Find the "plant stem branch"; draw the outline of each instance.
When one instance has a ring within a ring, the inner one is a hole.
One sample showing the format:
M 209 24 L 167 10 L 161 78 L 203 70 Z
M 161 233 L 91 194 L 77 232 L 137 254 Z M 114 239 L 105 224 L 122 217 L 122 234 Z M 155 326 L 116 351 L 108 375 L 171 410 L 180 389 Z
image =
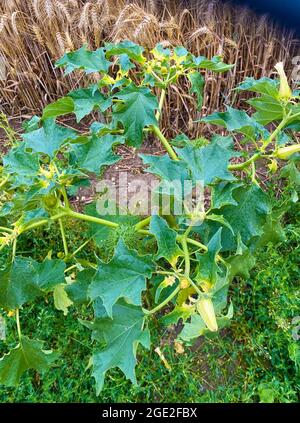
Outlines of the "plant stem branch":
M 192 239 L 193 238 L 187 238 L 186 240 L 188 244 L 194 245 L 198 247 L 204 251 L 207 251 L 208 249 L 205 245 L 197 241 Z
M 164 89 L 162 89 L 160 98 L 159 103 L 159 107 L 156 113 L 156 117 L 157 121 L 159 121 L 161 114 L 161 110 L 162 112 L 163 105 L 166 95 L 166 90 Z
M 70 208 L 69 202 L 66 190 L 64 186 L 61 187 L 61 192 L 63 196 L 64 200 L 64 204 L 67 209 L 71 209 Z
M 193 280 L 189 277 L 187 278 L 188 280 L 194 288 L 199 296 L 199 297 L 203 297 L 203 293 L 198 287 Z
M 142 309 L 146 315 L 151 315 L 155 313 L 160 310 L 172 300 L 177 294 L 180 290 L 180 285 L 178 285 L 176 289 L 161 303 L 156 307 L 151 310 Z
M 228 170 L 232 171 L 233 170 L 242 170 L 249 166 L 254 162 L 260 158 L 262 156 L 261 153 L 255 153 L 251 158 L 246 161 L 242 163 L 234 164 L 228 166 Z
M 89 242 L 94 238 L 92 237 L 91 237 L 82 244 L 71 254 L 70 258 L 72 258 L 76 256 Z
M 64 250 L 65 256 L 68 256 L 69 252 L 66 238 L 65 233 L 63 222 L 61 218 L 58 219 L 60 230 L 62 238 Z
M 21 340 L 21 335 L 22 337 L 21 330 L 20 322 L 19 313 L 19 308 L 17 308 L 16 311 L 16 321 L 17 329 L 19 340 Z
M 150 127 L 153 133 L 157 136 L 168 153 L 173 160 L 179 160 L 175 152 L 171 146 L 168 141 L 157 126 L 154 125 Z
M 77 268 L 77 264 L 75 264 L 71 266 L 64 270 L 65 274 L 66 273 L 75 268 Z
M 113 228 L 118 228 L 119 225 L 117 223 L 113 222 L 103 219 L 92 216 L 79 213 L 72 210 L 64 209 L 65 213 L 66 216 L 76 218 L 85 221 L 93 223 L 96 223 Z
M 34 229 L 40 226 L 45 225 L 49 223 L 49 219 L 51 221 L 55 221 L 65 216 L 67 216 L 66 215 L 65 211 L 64 211 L 52 216 L 48 219 L 44 219 L 27 226 L 24 227 L 20 233 L 20 234 L 26 232 L 26 231 Z
M 183 252 L 184 254 L 185 268 L 185 272 L 184 274 L 186 278 L 189 278 L 190 272 L 190 258 L 187 244 L 187 240 L 186 236 L 183 236 L 181 239 L 181 243 Z
M 6 232 L 9 233 L 13 233 L 13 230 L 12 229 L 0 226 L 0 231 Z
M 17 239 L 16 237 L 13 241 L 12 255 L 12 259 L 11 261 L 13 262 L 15 258 L 16 254 L 17 243 Z
M 137 230 L 141 229 L 149 224 L 151 220 L 151 216 L 148 216 L 148 217 L 139 222 L 135 225 L 135 229 Z
M 267 140 L 265 144 L 263 146 L 263 150 L 267 149 L 266 148 L 277 136 L 287 123 L 290 117 L 290 113 L 283 118 L 281 122 L 273 132 Z

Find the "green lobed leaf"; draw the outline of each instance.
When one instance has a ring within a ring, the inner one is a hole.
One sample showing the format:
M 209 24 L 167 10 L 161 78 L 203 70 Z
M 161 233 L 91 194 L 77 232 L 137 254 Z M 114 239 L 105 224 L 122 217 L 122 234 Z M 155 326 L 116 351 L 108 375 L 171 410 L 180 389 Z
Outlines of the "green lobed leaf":
M 114 105 L 113 110 L 113 118 L 114 122 L 121 122 L 124 128 L 124 133 L 129 145 L 136 147 L 141 145 L 143 137 L 143 130 L 146 126 L 153 125 L 157 125 L 157 120 L 155 116 L 155 110 L 158 109 L 158 102 L 156 98 L 147 87 L 139 87 L 132 83 L 130 85 L 124 88 L 113 96 L 122 101 Z
M 66 54 L 56 62 L 56 67 L 65 67 L 65 75 L 69 74 L 75 70 L 80 69 L 84 70 L 86 74 L 97 72 L 107 73 L 111 63 L 106 59 L 104 49 L 100 48 L 94 51 L 89 51 L 85 45 L 78 50 Z
M 35 115 L 33 117 L 28 120 L 25 120 L 22 124 L 22 128 L 23 128 L 25 132 L 30 132 L 39 128 L 39 124 L 41 119 L 39 116 Z
M 268 214 L 272 211 L 269 196 L 257 186 L 253 184 L 254 185 L 237 188 L 233 193 L 233 199 L 236 201 L 237 205 L 226 205 L 219 209 L 212 211 L 216 214 L 222 215 L 228 222 L 231 226 L 236 236 L 233 236 L 230 230 L 225 227 L 222 233 L 222 251 L 232 251 L 236 249 L 236 237 L 239 232 L 243 242 L 246 246 L 250 240 L 263 234 L 263 227 L 266 222 Z M 220 224 L 216 222 L 210 222 L 204 221 L 201 227 L 194 229 L 201 234 L 204 242 L 212 236 L 220 226 Z
M 59 149 L 68 141 L 77 137 L 77 132 L 73 130 L 56 124 L 55 120 L 51 119 L 46 119 L 43 123 L 42 128 L 35 130 L 23 135 L 24 140 L 26 148 L 30 149 L 34 152 L 48 154 L 52 159 Z
M 85 212 L 89 215 L 108 220 L 119 224 L 120 228 L 124 227 L 133 226 L 141 220 L 139 216 L 124 214 L 107 215 L 101 216 L 97 211 L 95 202 L 85 207 Z M 93 238 L 97 246 L 101 248 L 106 248 L 108 240 L 114 237 L 118 240 L 116 236 L 117 234 L 114 228 L 109 227 L 100 225 L 96 223 L 89 222 L 89 229 L 87 235 Z
M 245 111 L 232 108 L 232 107 L 227 106 L 227 112 L 216 112 L 210 115 L 200 119 L 201 122 L 217 125 L 224 126 L 228 131 L 241 133 L 248 137 L 255 138 L 257 134 L 268 134 L 268 131 L 257 122 L 254 118 L 249 116 Z
M 46 106 L 43 110 L 42 120 L 43 119 L 55 118 L 58 116 L 62 116 L 73 112 L 74 110 L 74 104 L 73 99 L 67 96 L 59 99 L 56 101 Z
M 11 149 L 3 158 L 3 163 L 5 170 L 11 174 L 17 175 L 20 185 L 23 181 L 25 185 L 29 178 L 32 178 L 37 176 L 39 172 L 39 160 L 37 155 L 33 154 L 31 155 L 26 152 L 25 145 L 26 144 L 22 143 L 16 147 Z
M 282 119 L 284 114 L 284 110 L 282 105 L 279 100 L 277 100 L 270 96 L 266 95 L 262 95 L 261 97 L 251 99 L 247 101 L 256 111 L 252 116 L 257 122 L 263 125 L 266 125 L 272 122 L 277 121 Z
M 196 94 L 197 102 L 197 111 L 201 110 L 203 103 L 203 94 L 205 82 L 205 78 L 198 72 L 191 72 L 187 75 L 191 83 L 190 92 L 194 94 Z
M 173 196 L 181 201 L 183 200 L 185 196 L 189 194 L 188 189 L 185 185 L 185 181 L 190 180 L 190 178 L 186 164 L 182 161 L 175 161 L 171 159 L 168 155 L 160 156 L 154 156 L 141 154 L 139 155 L 142 159 L 144 164 L 150 166 L 147 168 L 147 172 L 152 173 L 160 177 L 162 181 L 159 186 L 155 189 L 154 194 L 161 196 L 162 195 Z
M 226 260 L 230 266 L 229 269 L 229 280 L 232 281 L 235 276 L 240 276 L 245 279 L 249 279 L 250 275 L 249 271 L 255 266 L 256 260 L 249 248 L 243 243 L 240 235 L 238 232 L 237 241 L 237 247 L 236 254 L 230 257 Z
M 221 182 L 218 184 L 213 186 L 212 189 L 211 208 L 214 209 L 219 209 L 226 205 L 237 205 L 236 201 L 233 197 L 233 193 L 235 190 L 243 185 L 243 183 L 238 183 L 240 182 L 235 183 L 224 181 L 225 182 Z
M 182 255 L 182 251 L 178 246 L 176 242 L 177 233 L 169 227 L 168 223 L 161 217 L 157 215 L 153 215 L 151 219 L 150 227 L 150 231 L 155 237 L 157 241 L 158 247 L 156 258 L 157 260 L 163 257 L 173 265 L 175 265 L 177 261 L 178 257 Z
M 64 282 L 64 275 L 65 263 L 60 260 L 49 260 L 47 259 L 41 263 L 36 262 L 30 258 L 16 257 L 15 260 L 2 270 L 0 270 L 0 306 L 6 310 L 10 310 L 18 308 L 29 301 L 33 300 L 38 296 L 43 295 L 60 283 Z
M 0 384 L 2 384 L 10 387 L 17 386 L 23 373 L 29 369 L 33 369 L 39 372 L 43 372 L 51 366 L 53 362 L 57 359 L 57 355 L 50 350 L 43 350 L 43 341 L 32 340 L 25 336 L 21 336 L 20 341 L 16 348 L 15 348 L 5 355 L 0 360 Z
M 146 59 L 143 55 L 144 49 L 139 45 L 138 45 L 131 41 L 127 40 L 116 43 L 106 43 L 104 49 L 106 52 L 106 57 L 109 58 L 112 56 L 116 55 L 121 56 L 126 55 L 131 59 L 139 63 L 143 63 Z
M 200 57 L 194 57 L 193 61 L 197 68 L 205 69 L 210 70 L 216 72 L 224 72 L 230 70 L 234 65 L 229 64 L 225 64 L 222 60 L 221 56 L 215 56 L 211 59 L 207 59 L 207 58 L 203 56 L 198 56 Z
M 194 181 L 203 181 L 204 185 L 208 185 L 213 183 L 217 180 L 227 180 L 231 181 L 235 179 L 231 172 L 228 169 L 229 162 L 232 157 L 236 156 L 236 152 L 232 151 L 233 139 L 230 137 L 214 136 L 211 143 L 206 146 L 199 148 L 189 146 L 182 148 L 175 148 L 177 154 L 182 160 L 186 167 L 190 169 Z
M 232 233 L 234 236 L 234 232 L 231 226 L 227 220 L 221 215 L 213 214 L 209 213 L 211 214 L 207 214 L 205 218 L 207 220 L 218 222 L 222 225 L 228 228 Z
M 265 247 L 269 242 L 275 244 L 277 243 L 286 241 L 286 236 L 282 224 L 282 218 L 285 210 L 273 210 L 267 216 L 266 221 L 262 229 L 262 233 L 260 237 L 256 240 L 255 244 L 255 248 Z
M 189 343 L 193 340 L 203 335 L 207 332 L 207 327 L 203 320 L 200 316 L 199 314 L 192 314 L 190 322 L 186 323 L 183 328 L 179 335 L 179 340 L 181 340 L 185 342 L 185 343 Z
M 44 119 L 53 118 L 74 112 L 76 116 L 77 122 L 79 122 L 87 115 L 97 108 L 102 112 L 106 111 L 110 107 L 112 103 L 111 99 L 104 96 L 95 86 L 90 86 L 92 87 L 74 90 L 69 93 L 68 96 L 62 98 L 53 103 L 52 103 L 45 107 L 42 118 Z
M 136 305 L 141 305 L 141 292 L 146 289 L 146 278 L 150 278 L 154 269 L 154 264 L 150 255 L 140 256 L 133 250 L 129 250 L 120 238 L 113 257 L 110 262 L 105 263 L 98 259 L 98 269 L 89 288 L 88 293 L 89 297 L 93 300 L 100 297 L 109 317 L 112 317 L 112 308 L 119 298 L 124 298 L 129 302 Z
M 104 166 L 111 165 L 117 162 L 123 158 L 114 153 L 112 149 L 116 144 L 123 144 L 125 140 L 123 136 L 109 134 L 99 137 L 95 134 L 93 134 L 88 138 L 89 142 L 82 144 L 77 144 L 72 146 L 72 149 L 75 155 L 76 159 L 77 166 L 81 169 L 85 171 L 96 173 L 100 173 L 103 167 Z
M 171 182 L 172 181 L 180 179 L 182 182 L 188 178 L 188 171 L 185 164 L 180 161 L 175 161 L 170 158 L 167 154 L 163 156 L 153 156 L 149 155 L 139 154 L 139 157 L 141 157 L 145 165 L 149 165 L 149 168 L 147 168 L 147 172 L 157 175 L 161 178 Z
M 181 319 L 184 324 L 195 312 L 195 308 L 194 306 L 190 306 L 186 304 L 182 304 L 184 305 L 176 305 L 173 310 L 169 313 L 162 316 L 159 320 L 160 323 L 166 326 L 169 325 L 177 325 Z
M 77 274 L 75 281 L 69 284 L 64 288 L 68 296 L 72 302 L 79 305 L 81 304 L 88 303 L 88 289 L 91 282 L 95 274 L 95 269 L 85 269 Z
M 37 285 L 44 291 L 49 291 L 53 289 L 56 285 L 65 281 L 64 270 L 65 272 L 66 265 L 64 261 L 59 259 L 51 259 L 46 258 L 43 262 L 40 263 L 32 260 L 32 265 L 34 269 L 35 273 L 33 277 L 36 281 Z
M 111 99 L 104 96 L 100 91 L 96 89 L 93 86 L 88 88 L 82 89 L 78 89 L 70 92 L 68 95 L 73 100 L 74 104 L 74 112 L 76 116 L 78 123 L 87 115 L 92 112 L 95 108 L 99 108 L 100 112 L 105 112 L 112 104 Z
M 141 308 L 129 304 L 120 299 L 113 307 L 112 314 L 112 319 L 108 317 L 103 306 L 101 305 L 96 306 L 95 315 L 95 322 L 87 326 L 93 330 L 93 338 L 106 341 L 106 346 L 101 350 L 94 353 L 92 358 L 93 368 L 93 375 L 96 381 L 96 391 L 98 396 L 102 389 L 106 372 L 112 368 L 118 367 L 124 374 L 129 379 L 136 384 L 135 368 L 136 364 L 136 352 L 140 343 L 149 350 L 150 344 L 150 335 L 148 329 L 144 329 L 145 316 Z
M 267 77 L 263 77 L 257 80 L 252 77 L 248 77 L 241 83 L 240 83 L 236 89 L 238 91 L 249 91 L 267 95 L 277 99 L 279 95 L 278 84 L 279 86 L 278 81 Z
M 291 185 L 297 189 L 298 188 L 299 190 L 300 184 L 300 172 L 294 162 L 290 162 L 290 163 L 283 167 L 281 171 L 281 176 L 285 178 L 288 178 Z

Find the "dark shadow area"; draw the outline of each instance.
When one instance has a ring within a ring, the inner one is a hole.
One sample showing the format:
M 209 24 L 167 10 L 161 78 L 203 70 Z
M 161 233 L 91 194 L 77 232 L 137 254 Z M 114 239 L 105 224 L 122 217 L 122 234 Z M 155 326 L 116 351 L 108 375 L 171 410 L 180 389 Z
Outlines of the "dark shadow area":
M 290 29 L 294 29 L 298 36 L 300 35 L 300 0 L 284 0 L 286 1 L 278 0 L 230 0 L 233 5 L 238 5 L 247 6 L 254 11 L 259 14 L 267 14 L 274 20 L 280 24 Z

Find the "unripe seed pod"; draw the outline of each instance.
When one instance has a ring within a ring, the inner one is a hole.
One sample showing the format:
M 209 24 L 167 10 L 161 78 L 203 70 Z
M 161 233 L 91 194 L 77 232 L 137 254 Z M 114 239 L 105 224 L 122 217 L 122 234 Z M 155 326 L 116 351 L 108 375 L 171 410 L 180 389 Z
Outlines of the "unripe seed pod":
M 209 330 L 214 332 L 218 331 L 218 327 L 217 323 L 214 309 L 213 304 L 211 299 L 207 298 L 203 298 L 198 301 L 196 305 L 198 313 L 199 313 Z
M 43 200 L 46 207 L 51 209 L 55 207 L 56 206 L 58 201 L 57 197 L 53 194 L 49 194 L 45 196 Z

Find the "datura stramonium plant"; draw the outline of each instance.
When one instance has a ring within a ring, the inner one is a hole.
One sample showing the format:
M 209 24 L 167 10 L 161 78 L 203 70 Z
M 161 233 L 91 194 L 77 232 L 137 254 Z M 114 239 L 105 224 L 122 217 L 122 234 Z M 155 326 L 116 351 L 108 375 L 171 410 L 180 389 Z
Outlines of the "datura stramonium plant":
M 183 47 L 165 48 L 160 44 L 149 52 L 129 40 L 115 44 L 109 43 L 93 52 L 85 47 L 65 54 L 55 65 L 66 69 L 66 74 L 77 71 L 96 75 L 94 84 L 74 90 L 46 107 L 41 114 L 25 122 L 21 140 L 15 140 L 9 152 L 3 156 L 0 171 L 0 307 L 3 314 L 16 321 L 16 347 L 0 359 L 0 383 L 10 386 L 18 384 L 23 373 L 30 368 L 41 373 L 62 357 L 50 350 L 49 339 L 36 340 L 22 323 L 22 311 L 38 300 L 47 299 L 44 307 L 55 307 L 62 316 L 72 312 L 80 324 L 91 330 L 93 353 L 86 359 L 95 381 L 97 394 L 102 390 L 106 372 L 117 366 L 135 384 L 136 353 L 139 345 L 148 348 L 159 345 L 159 340 L 150 336 L 154 318 L 162 325 L 176 325 L 181 322 L 177 345 L 189 345 L 200 336 L 208 336 L 229 325 L 234 316 L 234 298 L 229 290 L 232 279 L 247 278 L 255 262 L 255 256 L 265 244 L 284 238 L 280 220 L 292 203 L 297 201 L 299 188 L 299 145 L 296 134 L 300 127 L 299 91 L 293 91 L 289 86 L 282 63 L 275 65 L 280 79 L 260 78 L 247 78 L 235 90 L 240 93 L 250 92 L 251 115 L 226 103 L 223 112 L 217 111 L 208 116 L 201 116 L 205 87 L 205 74 L 227 72 L 229 78 L 233 65 L 225 64 L 218 55 L 210 59 L 195 56 Z M 139 151 L 150 134 L 160 142 L 163 150 L 162 155 L 138 154 L 144 165 L 144 173 L 154 174 L 158 183 L 151 194 L 160 200 L 155 212 L 141 214 L 118 208 L 108 214 L 99 212 L 99 199 L 81 211 L 76 211 L 70 198 L 80 186 L 88 184 L 91 174 L 104 181 L 104 169 L 122 159 L 120 145 L 126 145 Z M 181 133 L 169 140 L 159 122 L 171 92 L 179 81 L 185 80 L 195 104 L 195 126 L 211 128 L 211 139 L 190 139 L 189 134 Z M 61 250 L 55 258 L 50 250 L 35 256 L 19 250 L 19 237 L 39 236 L 41 227 L 50 232 L 57 226 L 61 235 Z M 265 168 L 271 181 L 275 174 L 282 178 L 291 195 L 290 201 L 271 201 L 268 182 L 261 183 L 257 166 Z M 76 221 L 85 221 L 86 229 L 82 245 L 75 249 L 66 236 L 66 221 L 76 225 Z M 206 199 L 196 197 L 188 207 L 183 188 L 187 181 L 192 193 L 200 180 Z M 95 249 L 94 263 L 84 260 L 81 254 L 91 241 Z M 75 116 L 77 125 L 64 124 L 65 115 Z M 78 129 L 83 118 L 91 123 L 88 129 Z M 236 151 L 233 139 L 237 136 L 242 150 Z M 224 135 L 213 133 L 215 127 L 222 127 Z M 168 211 L 163 204 L 170 204 Z

